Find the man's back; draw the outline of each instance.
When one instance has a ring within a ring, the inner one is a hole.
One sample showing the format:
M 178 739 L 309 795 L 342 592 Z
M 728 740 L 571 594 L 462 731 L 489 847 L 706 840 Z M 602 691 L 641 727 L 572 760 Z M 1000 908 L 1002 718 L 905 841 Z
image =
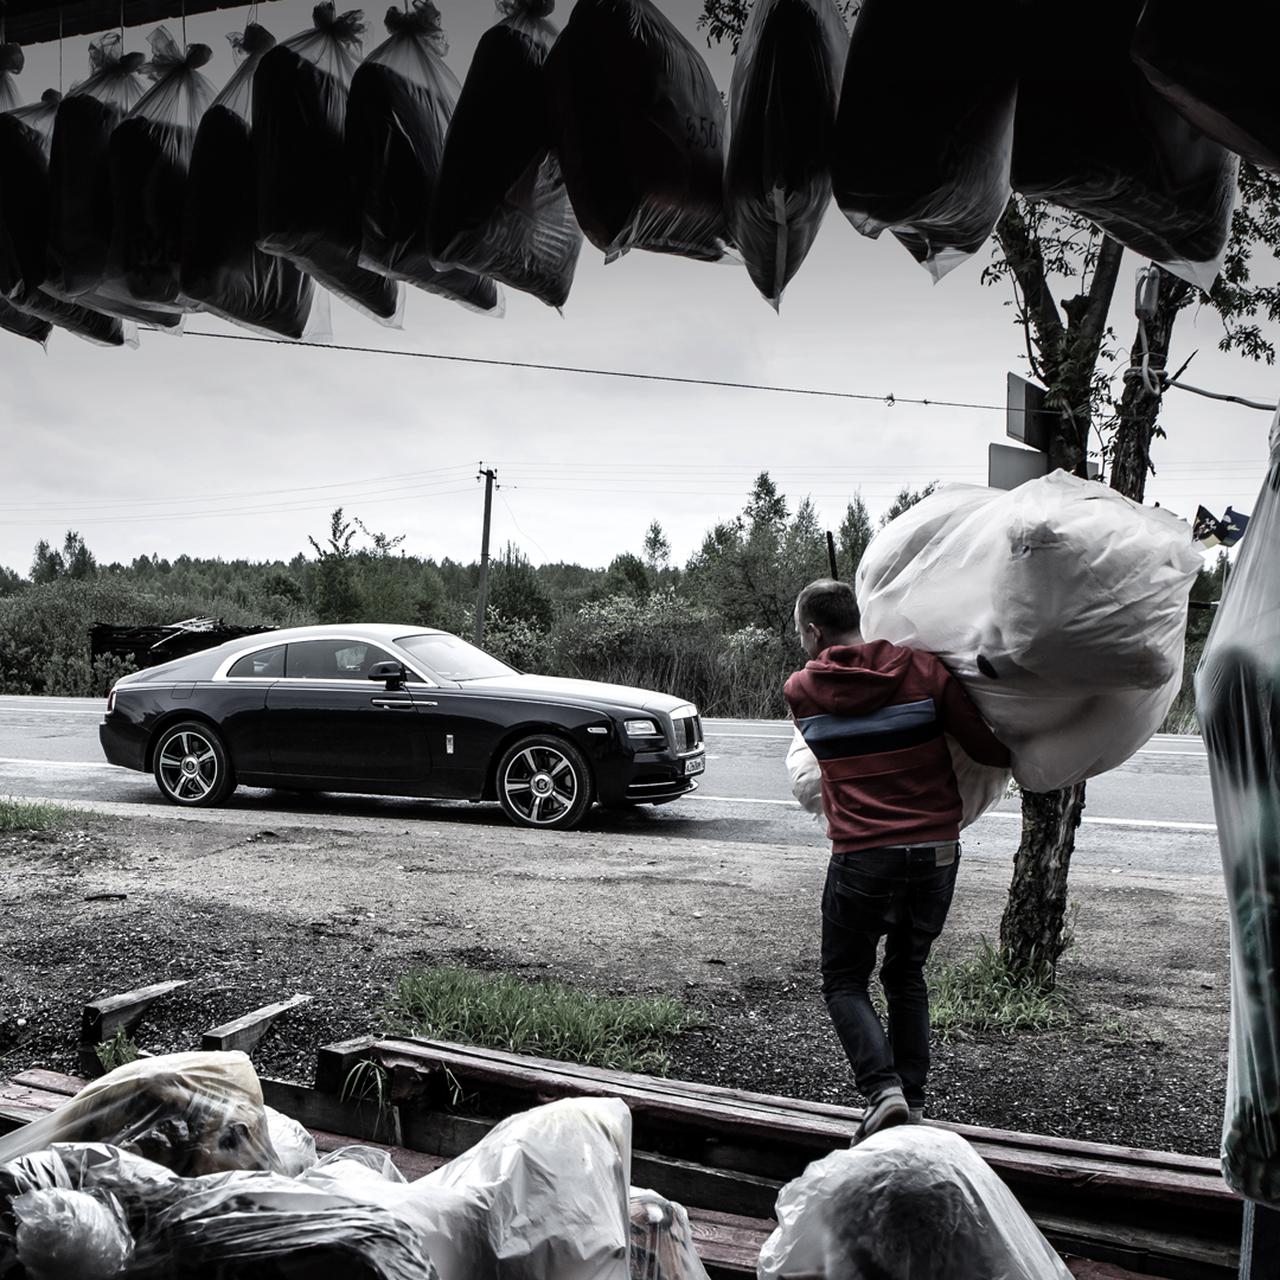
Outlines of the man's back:
M 945 735 L 953 735 L 968 754 L 981 763 L 1007 765 L 1008 752 L 993 736 L 954 677 L 933 655 L 881 641 L 829 647 L 788 679 L 784 691 L 801 732 L 819 762 L 823 773 L 823 801 L 836 854 L 886 846 L 942 842 L 958 838 L 962 807 Z

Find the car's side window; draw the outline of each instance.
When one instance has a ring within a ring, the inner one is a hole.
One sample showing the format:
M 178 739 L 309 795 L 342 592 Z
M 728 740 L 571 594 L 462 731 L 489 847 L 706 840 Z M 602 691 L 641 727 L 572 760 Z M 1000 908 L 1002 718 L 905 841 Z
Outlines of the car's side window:
M 228 677 L 281 678 L 285 669 L 285 645 L 275 647 L 248 654 L 236 661 L 228 671 Z
M 367 679 L 369 671 L 377 662 L 394 661 L 388 653 L 374 645 L 354 640 L 316 640 L 289 644 L 284 672 L 288 678 L 319 679 L 330 680 L 339 679 L 362 680 Z

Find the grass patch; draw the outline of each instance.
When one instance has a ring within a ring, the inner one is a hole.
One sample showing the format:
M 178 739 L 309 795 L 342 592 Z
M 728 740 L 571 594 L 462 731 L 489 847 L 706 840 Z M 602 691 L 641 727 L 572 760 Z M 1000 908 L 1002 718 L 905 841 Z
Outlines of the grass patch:
M 26 801 L 0 798 L 0 832 L 48 831 L 58 829 L 67 825 L 73 817 L 82 818 L 83 814 L 52 803 Z
M 532 981 L 510 974 L 485 974 L 459 968 L 435 968 L 401 977 L 385 1013 L 392 1032 L 453 1041 L 617 1070 L 664 1074 L 670 1066 L 669 1047 L 683 1030 L 702 1021 L 700 1017 L 678 1000 L 664 997 L 613 997 L 581 992 L 553 980 Z
M 1056 991 L 1045 993 L 1034 980 L 1015 975 L 1007 968 L 997 949 L 984 937 L 977 956 L 957 962 L 934 958 L 926 969 L 932 1027 L 941 1039 L 964 1038 L 972 1032 L 1012 1033 L 1044 1030 L 1063 1026 L 1069 1020 L 1070 1010 L 1066 998 Z
M 123 1028 L 119 1028 L 111 1040 L 100 1043 L 95 1047 L 95 1053 L 105 1072 L 109 1072 L 125 1064 L 138 1060 L 141 1055 L 137 1045 Z

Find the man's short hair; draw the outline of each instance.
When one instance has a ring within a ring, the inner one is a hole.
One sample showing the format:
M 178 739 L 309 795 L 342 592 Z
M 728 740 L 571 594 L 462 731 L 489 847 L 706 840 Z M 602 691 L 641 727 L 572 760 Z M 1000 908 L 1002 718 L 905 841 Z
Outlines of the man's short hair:
M 853 588 L 846 583 L 831 579 L 820 579 L 809 584 L 800 593 L 797 600 L 797 613 L 801 626 L 810 621 L 828 635 L 844 634 L 860 630 L 861 617 Z

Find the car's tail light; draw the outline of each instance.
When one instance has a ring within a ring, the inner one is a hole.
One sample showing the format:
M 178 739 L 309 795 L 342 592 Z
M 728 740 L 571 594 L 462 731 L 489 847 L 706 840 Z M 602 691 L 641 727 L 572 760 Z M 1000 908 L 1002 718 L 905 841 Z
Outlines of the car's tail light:
M 114 688 L 112 688 L 107 697 L 106 714 L 111 714 L 114 710 L 116 698 L 116 692 Z

